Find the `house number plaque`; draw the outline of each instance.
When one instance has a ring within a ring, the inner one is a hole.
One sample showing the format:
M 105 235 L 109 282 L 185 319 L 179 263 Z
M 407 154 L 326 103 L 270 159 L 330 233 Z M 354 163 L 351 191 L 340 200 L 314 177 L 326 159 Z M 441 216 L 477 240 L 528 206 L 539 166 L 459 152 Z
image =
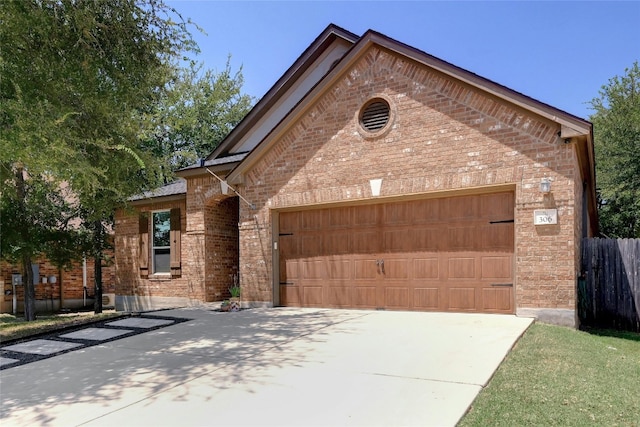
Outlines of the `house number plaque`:
M 552 225 L 557 224 L 557 209 L 547 209 L 543 210 L 534 210 L 534 225 Z

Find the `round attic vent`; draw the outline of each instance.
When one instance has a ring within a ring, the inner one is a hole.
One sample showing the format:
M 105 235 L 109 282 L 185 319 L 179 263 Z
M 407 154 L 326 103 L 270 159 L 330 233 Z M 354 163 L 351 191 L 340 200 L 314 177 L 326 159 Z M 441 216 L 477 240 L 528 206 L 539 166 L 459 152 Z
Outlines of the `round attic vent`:
M 386 100 L 379 98 L 375 98 L 364 105 L 360 113 L 360 125 L 366 130 L 370 132 L 378 132 L 386 126 L 390 118 L 390 108 L 389 104 Z

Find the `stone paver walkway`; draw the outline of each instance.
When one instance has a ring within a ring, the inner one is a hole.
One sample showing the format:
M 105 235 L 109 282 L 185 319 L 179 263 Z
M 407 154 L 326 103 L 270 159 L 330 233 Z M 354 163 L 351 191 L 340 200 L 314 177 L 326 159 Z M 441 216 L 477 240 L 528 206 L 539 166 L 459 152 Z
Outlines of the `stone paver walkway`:
M 187 320 L 173 317 L 169 318 L 149 317 L 140 316 L 108 321 L 88 326 L 80 326 L 74 331 L 66 331 L 58 333 L 53 333 L 45 338 L 31 339 L 0 347 L 0 370 L 22 365 L 76 350 L 130 336 L 183 322 Z

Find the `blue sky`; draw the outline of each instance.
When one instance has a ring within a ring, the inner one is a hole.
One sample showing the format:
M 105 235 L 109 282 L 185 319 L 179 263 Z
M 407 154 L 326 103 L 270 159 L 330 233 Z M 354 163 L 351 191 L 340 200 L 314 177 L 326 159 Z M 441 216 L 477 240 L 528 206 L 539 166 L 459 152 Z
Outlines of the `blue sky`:
M 588 102 L 598 95 L 599 89 L 613 77 L 621 74 L 636 61 L 640 61 L 640 1 L 625 2 L 539 1 L 534 2 L 498 1 L 287 1 L 283 2 L 261 1 L 215 1 L 169 0 L 169 4 L 186 18 L 190 18 L 206 32 L 206 36 L 191 29 L 202 51 L 198 58 L 206 67 L 221 72 L 230 53 L 232 70 L 242 66 L 245 79 L 244 92 L 260 98 L 324 29 L 333 23 L 359 35 L 371 29 L 560 109 L 586 119 L 592 114 Z

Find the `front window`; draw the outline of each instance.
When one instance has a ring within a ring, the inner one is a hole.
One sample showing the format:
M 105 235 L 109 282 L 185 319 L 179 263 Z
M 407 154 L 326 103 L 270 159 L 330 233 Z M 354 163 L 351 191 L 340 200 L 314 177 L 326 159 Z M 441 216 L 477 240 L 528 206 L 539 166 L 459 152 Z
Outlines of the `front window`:
M 153 241 L 152 251 L 153 273 L 170 273 L 170 221 L 171 219 L 169 210 L 165 211 L 159 211 L 153 213 L 152 231 Z

